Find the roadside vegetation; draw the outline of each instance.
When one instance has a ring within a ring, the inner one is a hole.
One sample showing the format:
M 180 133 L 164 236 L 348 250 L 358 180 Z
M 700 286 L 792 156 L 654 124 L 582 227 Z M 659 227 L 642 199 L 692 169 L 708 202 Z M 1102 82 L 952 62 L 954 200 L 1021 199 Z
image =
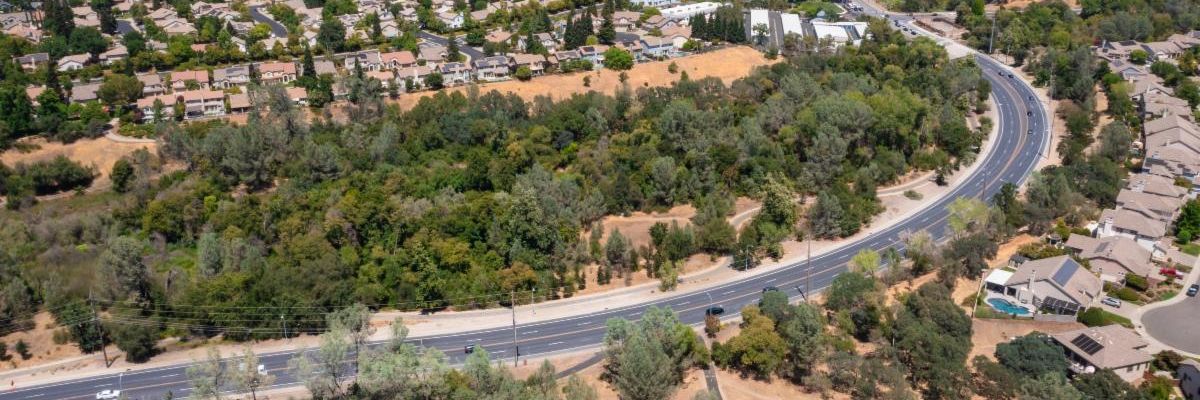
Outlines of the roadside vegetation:
M 625 89 L 613 96 L 590 93 L 555 102 L 542 98 L 527 103 L 514 95 L 475 92 L 434 95 L 406 113 L 384 105 L 378 88 L 350 83 L 349 125 L 321 118 L 306 121 L 279 87 L 250 92 L 265 108 L 242 127 L 217 121 L 161 125 L 164 157 L 187 167 L 151 182 L 148 163 L 132 159 L 120 167 L 122 194 L 80 210 L 57 202 L 31 206 L 40 211 L 2 213 L 0 272 L 12 305 L 0 310 L 5 327 L 28 319 L 31 310 L 51 310 L 76 341 L 111 340 L 122 327 L 151 327 L 133 333 L 146 336 L 224 336 L 240 340 L 282 336 L 284 322 L 291 334 L 325 331 L 323 313 L 357 301 L 374 309 L 426 309 L 494 307 L 514 292 L 537 293 L 539 300 L 570 296 L 581 288 L 639 272 L 661 280 L 668 291 L 675 284 L 680 262 L 696 252 L 735 256 L 740 267 L 753 267 L 763 258 L 781 256 L 780 241 L 798 237 L 800 221 L 809 221 L 809 236 L 830 239 L 855 234 L 880 208 L 874 189 L 915 169 L 949 171 L 974 159 L 984 133 L 968 128 L 964 116 L 979 109 L 990 89 L 970 60 L 948 60 L 944 49 L 924 38 L 910 43 L 879 20 L 870 25 L 875 35 L 861 47 L 803 56 L 766 68 L 728 86 L 716 79 L 683 80 L 668 88 Z M 650 244 L 634 248 L 617 242 L 593 244 L 582 233 L 605 215 L 665 209 L 690 202 L 699 209 L 692 223 L 655 227 Z M 763 209 L 738 233 L 725 221 L 736 195 L 762 200 Z M 110 323 L 90 325 L 88 293 Z M 584 276 L 585 265 L 601 264 L 598 276 Z M 796 207 L 802 198 L 815 198 L 809 208 Z

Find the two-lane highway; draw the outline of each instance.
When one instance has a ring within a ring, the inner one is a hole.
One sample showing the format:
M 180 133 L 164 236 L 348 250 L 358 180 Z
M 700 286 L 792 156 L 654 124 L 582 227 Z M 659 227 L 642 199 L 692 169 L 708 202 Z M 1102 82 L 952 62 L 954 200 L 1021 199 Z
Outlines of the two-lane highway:
M 977 61 L 992 88 L 998 115 L 998 136 L 976 170 L 930 206 L 894 224 L 810 260 L 756 275 L 749 271 L 744 278 L 702 291 L 684 293 L 633 306 L 610 309 L 584 310 L 576 316 L 516 326 L 517 348 L 512 347 L 513 333 L 509 327 L 470 331 L 455 334 L 411 338 L 418 345 L 440 348 L 456 363 L 464 358 L 464 345 L 474 344 L 484 347 L 496 358 L 510 359 L 519 347 L 522 356 L 534 356 L 598 347 L 602 342 L 606 321 L 611 318 L 637 319 L 649 307 L 671 307 L 685 323 L 699 325 L 703 323 L 705 309 L 711 305 L 721 305 L 733 315 L 744 306 L 757 302 L 764 287 L 772 286 L 780 288 L 794 298 L 808 280 L 814 291 L 827 287 L 836 276 L 845 271 L 848 260 L 860 250 L 893 247 L 903 250 L 901 238 L 908 232 L 927 230 L 938 240 L 946 237 L 947 206 L 958 197 L 991 197 L 1005 182 L 1020 183 L 1029 176 L 1049 142 L 1046 109 L 1028 84 L 1011 75 L 1008 69 L 986 57 L 977 57 Z M 100 390 L 121 388 L 130 399 L 159 399 L 169 392 L 175 397 L 186 397 L 189 392 L 185 363 L 175 366 L 112 374 L 0 392 L 0 400 L 33 399 L 90 399 Z M 294 352 L 260 354 L 260 361 L 278 378 L 276 386 L 297 385 L 296 380 L 286 372 L 287 361 L 294 356 Z

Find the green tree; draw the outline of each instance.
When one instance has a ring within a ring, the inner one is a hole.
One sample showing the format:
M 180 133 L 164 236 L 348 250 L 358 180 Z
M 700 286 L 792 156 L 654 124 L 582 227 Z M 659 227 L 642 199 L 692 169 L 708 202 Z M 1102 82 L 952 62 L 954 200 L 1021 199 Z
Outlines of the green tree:
M 119 193 L 124 193 L 128 191 L 134 177 L 135 171 L 132 164 L 124 157 L 115 161 L 110 172 L 110 179 L 113 185 L 113 190 Z
M 345 46 L 345 26 L 336 18 L 326 18 L 319 26 L 317 37 L 317 43 L 328 51 L 335 52 L 341 51 Z
M 142 97 L 143 91 L 143 83 L 134 77 L 121 74 L 114 74 L 109 76 L 96 92 L 97 96 L 107 105 L 114 110 L 120 110 L 135 102 Z
M 1065 375 L 1067 370 L 1067 362 L 1060 347 L 1054 344 L 1048 336 L 1038 333 L 1031 333 L 1006 343 L 997 344 L 995 355 L 1000 364 L 1028 379 L 1035 379 L 1049 373 L 1056 373 Z
M 243 392 L 250 392 L 252 400 L 257 400 L 257 392 L 265 388 L 271 387 L 276 377 L 264 371 L 260 372 L 258 368 L 259 364 L 259 358 L 248 344 L 244 349 L 242 355 L 237 359 L 238 363 L 236 367 L 229 370 L 231 376 L 230 379 L 239 390 Z
M 769 318 L 761 314 L 756 306 L 748 306 L 742 310 L 743 321 L 742 330 L 739 335 L 732 338 L 723 345 L 715 347 L 713 357 L 719 364 L 744 370 L 761 379 L 766 379 L 779 370 L 788 349 L 784 340 L 775 330 L 775 323 Z
M 15 345 L 14 349 L 19 356 L 20 356 L 22 360 L 29 360 L 32 356 L 29 349 L 29 345 L 23 339 L 19 339 Z
M 149 271 L 142 257 L 143 244 L 136 239 L 126 236 L 120 236 L 110 240 L 106 249 L 101 255 L 99 261 L 99 268 L 106 281 L 101 287 L 109 289 L 114 299 L 124 299 L 132 295 L 141 299 L 147 298 L 150 288 L 150 280 Z
M 1195 239 L 1200 233 L 1200 200 L 1190 200 L 1183 205 L 1179 215 L 1176 219 L 1174 225 L 1175 234 L 1177 243 L 1188 243 Z
M 1035 379 L 1030 379 L 1023 381 L 1020 385 L 1018 398 L 1032 400 L 1083 400 L 1082 393 L 1070 384 L 1065 377 L 1057 373 L 1049 373 Z
M 654 343 L 645 335 L 632 335 L 624 345 L 617 362 L 619 366 L 614 379 L 614 383 L 622 398 L 634 400 L 654 400 L 667 398 L 675 391 L 676 379 L 672 374 L 674 367 L 670 358 L 661 347 Z
M 628 52 L 620 48 L 614 46 L 605 51 L 603 64 L 606 68 L 614 70 L 622 71 L 631 69 L 634 63 L 632 55 Z
M 123 322 L 110 324 L 106 331 L 111 332 L 112 339 L 116 346 L 125 353 L 125 360 L 132 363 L 141 363 L 147 361 L 157 352 L 156 348 L 159 337 L 154 322 L 135 316 L 123 317 Z
M 874 276 L 880 267 L 881 261 L 880 255 L 877 251 L 870 249 L 862 249 L 850 259 L 850 265 L 853 270 L 868 276 Z
M 219 400 L 224 386 L 229 382 L 229 372 L 226 365 L 222 361 L 219 351 L 214 347 L 210 347 L 205 358 L 194 362 L 187 369 L 186 374 L 191 384 L 191 396 L 201 399 Z

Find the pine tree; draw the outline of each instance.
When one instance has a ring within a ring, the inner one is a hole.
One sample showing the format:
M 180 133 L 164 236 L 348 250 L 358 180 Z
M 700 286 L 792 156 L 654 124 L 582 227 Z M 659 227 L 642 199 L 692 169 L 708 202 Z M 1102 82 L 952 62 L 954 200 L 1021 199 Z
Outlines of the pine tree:
M 317 76 L 315 69 L 315 64 L 313 56 L 311 49 L 308 45 L 305 45 L 303 59 L 302 64 L 303 72 L 302 70 L 303 77 L 307 78 L 311 78 L 314 83 Z
M 612 15 L 604 15 L 601 27 L 597 35 L 599 42 L 603 44 L 610 45 L 615 42 L 615 27 Z
M 112 0 L 92 0 L 92 8 L 97 12 L 100 22 L 100 31 L 107 34 L 115 34 L 117 30 L 117 22 L 112 10 L 113 5 Z
M 459 61 L 461 57 L 460 51 L 456 36 L 452 34 L 448 36 L 447 61 L 455 62 Z
M 48 62 L 48 66 L 45 81 L 46 90 L 51 91 L 57 94 L 59 98 L 63 98 L 63 90 L 57 74 L 57 68 L 55 68 L 57 60 L 52 57 Z
M 546 54 L 548 51 L 542 44 L 535 36 L 533 32 L 529 32 L 526 39 L 526 45 L 525 52 L 531 54 Z
M 46 0 L 43 4 L 43 29 L 51 33 L 56 36 L 67 38 L 74 29 L 73 13 L 68 4 L 63 0 Z

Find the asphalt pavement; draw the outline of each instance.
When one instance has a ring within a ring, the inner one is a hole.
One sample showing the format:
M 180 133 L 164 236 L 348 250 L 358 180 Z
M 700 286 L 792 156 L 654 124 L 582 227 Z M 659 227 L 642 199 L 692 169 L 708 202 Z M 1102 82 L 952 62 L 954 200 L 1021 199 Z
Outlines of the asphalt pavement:
M 991 84 L 997 105 L 999 136 L 989 154 L 983 155 L 982 165 L 944 196 L 928 207 L 880 231 L 804 262 L 719 285 L 707 290 L 680 294 L 626 307 L 600 309 L 570 317 L 517 325 L 515 347 L 513 328 L 502 328 L 464 331 L 459 333 L 410 338 L 415 344 L 441 349 L 453 363 L 461 363 L 465 359 L 464 346 L 470 344 L 485 347 L 495 358 L 510 360 L 518 352 L 523 356 L 542 356 L 594 348 L 602 343 L 606 321 L 611 318 L 638 319 L 648 307 L 668 307 L 675 311 L 682 322 L 698 326 L 704 322 L 704 309 L 717 304 L 730 311 L 724 318 L 733 318 L 742 307 L 757 302 L 764 286 L 779 287 L 795 300 L 800 300 L 799 290 L 807 286 L 814 292 L 827 287 L 835 277 L 846 270 L 846 264 L 854 254 L 864 249 L 882 250 L 892 246 L 903 252 L 902 237 L 909 232 L 926 230 L 938 240 L 947 238 L 947 206 L 958 197 L 990 198 L 1006 182 L 1022 184 L 1035 167 L 1049 139 L 1046 129 L 1047 115 L 1044 105 L 1038 101 L 1033 89 L 1018 78 L 1011 78 L 1007 69 L 989 58 L 976 57 L 984 76 Z M 176 398 L 186 397 L 190 391 L 185 364 L 78 379 L 0 392 L 0 400 L 21 399 L 92 399 L 99 390 L 120 388 L 129 399 L 160 399 L 169 393 Z M 293 386 L 299 382 L 287 372 L 287 361 L 296 355 L 294 351 L 260 354 L 260 361 L 277 378 L 275 387 Z
M 273 37 L 286 39 L 288 36 L 288 31 L 286 27 L 280 23 L 274 20 L 268 15 L 261 10 L 264 6 L 255 6 L 253 7 L 249 7 L 249 13 L 252 19 L 256 22 L 266 24 L 270 29 Z

